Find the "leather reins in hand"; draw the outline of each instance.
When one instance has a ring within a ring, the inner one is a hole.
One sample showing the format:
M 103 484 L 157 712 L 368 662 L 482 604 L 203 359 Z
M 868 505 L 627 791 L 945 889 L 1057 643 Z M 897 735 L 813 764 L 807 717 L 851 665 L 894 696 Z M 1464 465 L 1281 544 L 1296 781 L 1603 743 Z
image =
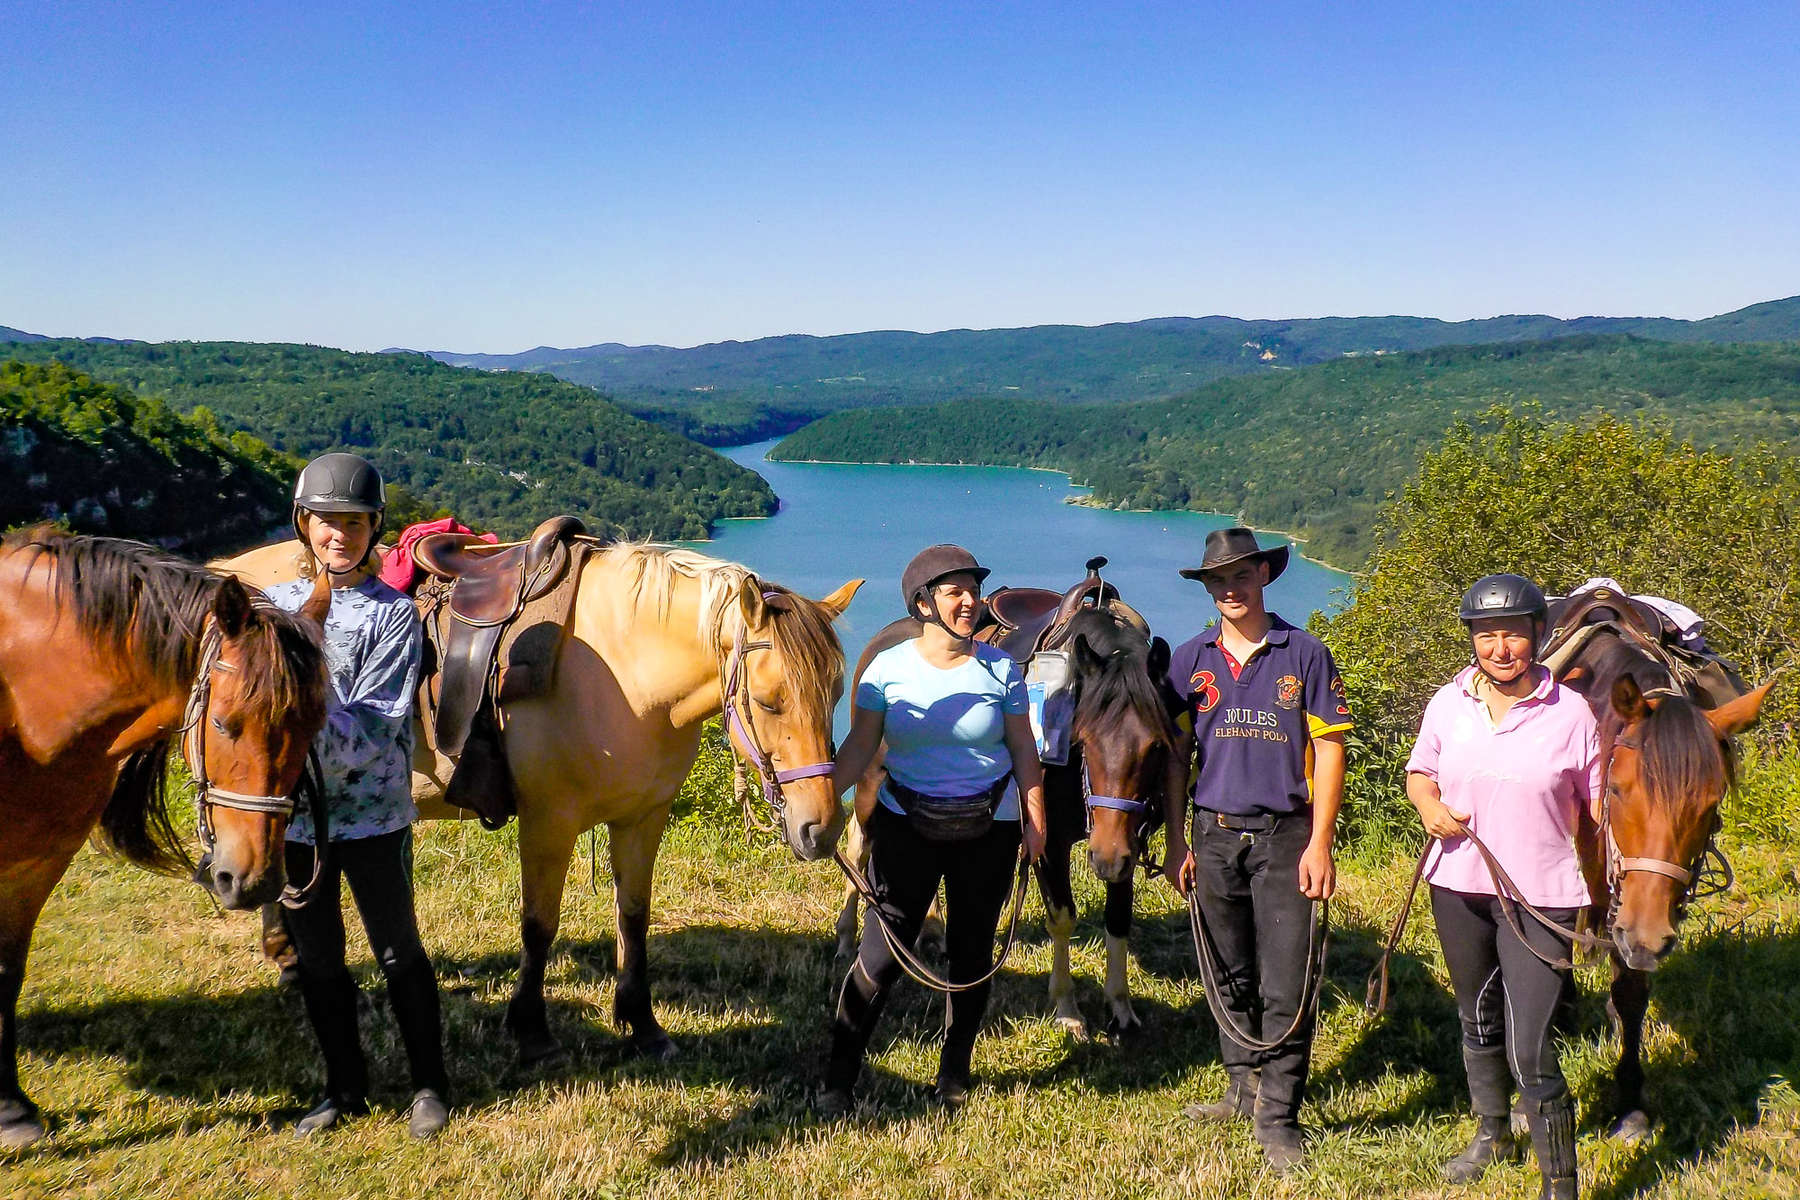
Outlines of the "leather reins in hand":
M 1186 896 L 1195 954 L 1201 971 L 1203 994 L 1222 1033 L 1241 1048 L 1252 1053 L 1264 1053 L 1281 1047 L 1301 1032 L 1309 1020 L 1316 1018 L 1324 974 L 1324 965 L 1329 938 L 1329 900 L 1312 901 L 1306 967 L 1299 1007 L 1288 1028 L 1273 1040 L 1259 1038 L 1246 1031 L 1225 1004 L 1218 982 L 1222 959 L 1212 938 L 1199 903 L 1198 885 L 1189 888 Z
M 1605 947 L 1607 941 L 1587 931 L 1564 927 L 1528 901 L 1483 841 L 1464 822 L 1457 820 L 1458 836 L 1467 838 L 1481 856 L 1495 885 L 1497 898 L 1504 918 L 1521 944 L 1543 963 L 1557 970 L 1571 969 L 1573 947 L 1595 950 Z M 1377 1017 L 1385 1010 L 1389 994 L 1389 972 L 1390 960 L 1404 933 L 1424 870 L 1440 839 L 1433 838 L 1422 851 L 1415 866 L 1405 901 L 1390 929 L 1383 951 L 1369 979 L 1364 1008 Z M 1528 941 L 1519 915 L 1520 909 L 1540 926 L 1571 946 L 1571 958 L 1547 956 Z
M 1015 946 L 1029 877 L 1029 864 L 1021 844 L 1007 934 L 1000 955 L 991 968 L 975 980 L 952 982 L 936 973 L 893 931 L 881 909 L 879 899 L 864 875 L 841 850 L 834 851 L 834 860 L 865 903 L 868 917 L 876 922 L 896 960 L 908 976 L 928 989 L 947 994 L 964 992 L 988 983 L 1000 972 Z

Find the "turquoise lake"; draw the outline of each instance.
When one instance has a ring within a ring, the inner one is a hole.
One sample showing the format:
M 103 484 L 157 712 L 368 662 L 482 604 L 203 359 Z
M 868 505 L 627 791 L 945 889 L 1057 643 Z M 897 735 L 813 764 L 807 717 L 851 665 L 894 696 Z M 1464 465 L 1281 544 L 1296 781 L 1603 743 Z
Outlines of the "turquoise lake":
M 946 541 L 962 544 L 994 571 L 988 587 L 1003 585 L 1064 589 L 1082 577 L 1085 559 L 1104 554 L 1110 563 L 1102 572 L 1172 645 L 1195 633 L 1216 614 L 1201 584 L 1180 578 L 1177 569 L 1199 563 L 1207 531 L 1234 523 L 1226 516 L 1188 512 L 1115 512 L 1064 502 L 1085 492 L 1059 473 L 1011 468 L 781 463 L 764 459 L 774 441 L 724 449 L 721 453 L 765 477 L 782 502 L 773 518 L 720 521 L 710 542 L 691 544 L 707 554 L 744 563 L 768 578 L 816 599 L 854 577 L 868 580 L 837 627 L 852 661 L 871 635 L 903 612 L 899 576 L 910 556 L 928 544 Z M 1350 576 L 1296 556 L 1267 594 L 1270 607 L 1296 624 L 1341 604 Z M 1280 536 L 1258 534 L 1263 545 L 1279 544 Z

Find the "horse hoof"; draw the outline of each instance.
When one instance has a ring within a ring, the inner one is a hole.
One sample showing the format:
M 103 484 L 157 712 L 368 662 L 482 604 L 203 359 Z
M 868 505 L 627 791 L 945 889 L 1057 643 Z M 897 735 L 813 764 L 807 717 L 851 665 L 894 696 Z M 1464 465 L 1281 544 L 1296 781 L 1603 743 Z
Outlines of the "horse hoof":
M 553 1037 L 544 1037 L 520 1038 L 518 1045 L 518 1062 L 521 1067 L 530 1067 L 556 1066 L 566 1062 L 568 1055 L 564 1048 Z
M 0 1150 L 17 1151 L 30 1146 L 47 1136 L 47 1129 L 41 1120 L 34 1116 L 27 1116 L 0 1123 Z
M 1611 1136 L 1624 1144 L 1633 1146 L 1641 1144 L 1649 1139 L 1652 1132 L 1650 1119 L 1643 1110 L 1634 1110 L 1620 1118 L 1611 1131 Z
M 1108 1022 L 1107 1029 L 1108 1038 L 1117 1043 L 1124 1043 L 1136 1039 L 1143 1031 L 1144 1027 L 1141 1021 L 1135 1018 L 1128 1021 L 1122 1021 L 1115 1017 Z
M 656 1061 L 667 1062 L 677 1057 L 679 1053 L 678 1047 L 666 1033 L 659 1031 L 653 1035 L 633 1038 L 633 1045 L 637 1052 L 645 1057 Z
M 1056 1027 L 1066 1034 L 1079 1041 L 1084 1041 L 1088 1039 L 1089 1031 L 1085 1020 L 1077 1016 L 1060 1016 L 1055 1019 Z

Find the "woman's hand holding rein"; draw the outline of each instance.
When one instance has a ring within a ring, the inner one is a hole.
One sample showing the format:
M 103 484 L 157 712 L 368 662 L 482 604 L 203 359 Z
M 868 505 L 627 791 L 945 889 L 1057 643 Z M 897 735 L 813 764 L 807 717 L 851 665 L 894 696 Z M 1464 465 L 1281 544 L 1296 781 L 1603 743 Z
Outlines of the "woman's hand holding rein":
M 1461 836 L 1470 814 L 1457 813 L 1442 802 L 1440 789 L 1435 779 L 1417 772 L 1410 772 L 1407 777 L 1407 797 L 1420 815 L 1426 832 L 1436 839 L 1448 840 Z

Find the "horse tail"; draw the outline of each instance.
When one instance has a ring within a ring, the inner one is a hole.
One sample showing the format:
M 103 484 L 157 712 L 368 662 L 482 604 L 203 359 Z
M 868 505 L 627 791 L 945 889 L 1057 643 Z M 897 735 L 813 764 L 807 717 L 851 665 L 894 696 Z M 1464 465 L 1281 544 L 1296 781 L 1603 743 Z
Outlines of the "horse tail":
M 152 870 L 172 874 L 190 872 L 194 866 L 183 839 L 175 830 L 169 813 L 166 772 L 170 743 L 162 740 L 130 755 L 120 769 L 116 785 L 101 816 L 95 839 L 127 860 Z

